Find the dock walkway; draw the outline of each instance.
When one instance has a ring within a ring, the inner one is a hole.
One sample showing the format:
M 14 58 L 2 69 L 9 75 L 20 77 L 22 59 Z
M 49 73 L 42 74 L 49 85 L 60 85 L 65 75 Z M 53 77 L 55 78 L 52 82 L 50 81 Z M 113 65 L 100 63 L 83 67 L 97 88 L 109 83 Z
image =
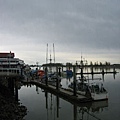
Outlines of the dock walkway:
M 23 81 L 23 83 L 30 83 L 36 85 L 41 88 L 44 89 L 49 92 L 53 93 L 53 94 L 58 96 L 70 102 L 75 102 L 80 103 L 91 102 L 92 100 L 92 98 L 89 98 L 87 97 L 76 93 L 76 95 L 75 97 L 73 92 L 63 88 L 56 89 L 56 86 L 48 85 L 45 84 L 40 82 L 39 80 L 31 80 L 29 81 Z

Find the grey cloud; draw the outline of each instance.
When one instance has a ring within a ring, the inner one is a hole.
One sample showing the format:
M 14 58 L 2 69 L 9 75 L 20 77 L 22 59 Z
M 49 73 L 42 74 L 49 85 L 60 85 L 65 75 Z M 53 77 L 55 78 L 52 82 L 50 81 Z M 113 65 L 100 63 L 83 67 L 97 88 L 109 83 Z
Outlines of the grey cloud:
M 120 50 L 119 46 L 120 42 L 119 37 L 120 39 L 120 9 L 119 4 L 120 6 L 120 1 L 118 0 L 82 0 L 59 0 L 61 1 L 55 0 L 1 0 L 0 3 L 0 17 L 1 15 L 0 24 L 0 32 L 3 36 L 4 35 L 10 34 L 11 37 L 12 35 L 14 40 L 18 37 L 20 38 L 13 42 L 14 44 L 23 43 L 27 44 L 29 41 L 30 45 L 36 43 L 40 45 L 41 44 L 51 43 L 55 43 L 61 48 L 62 46 L 62 50 L 70 51 L 74 51 L 76 52 L 85 49 L 85 50 L 92 49 L 98 50 L 103 49 L 115 49 Z M 12 39 L 6 38 L 8 41 L 12 41 Z M 7 44 L 2 41 L 2 45 Z

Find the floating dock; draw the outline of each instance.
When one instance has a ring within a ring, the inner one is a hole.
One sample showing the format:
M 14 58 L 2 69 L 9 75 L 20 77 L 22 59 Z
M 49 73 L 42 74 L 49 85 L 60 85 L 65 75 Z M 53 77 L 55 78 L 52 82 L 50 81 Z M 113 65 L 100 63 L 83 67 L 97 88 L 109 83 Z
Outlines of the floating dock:
M 111 72 L 107 72 L 101 71 L 103 72 L 92 72 L 82 73 L 85 74 L 115 74 L 119 72 L 115 71 Z M 80 75 L 79 74 L 81 75 L 81 73 L 76 73 L 76 75 Z
M 58 96 L 70 102 L 83 103 L 89 102 L 93 101 L 92 98 L 89 98 L 85 96 L 78 94 L 74 95 L 73 91 L 70 91 L 66 89 L 62 88 L 56 89 L 56 86 L 48 85 L 47 85 L 43 83 L 39 82 L 39 80 L 32 80 L 30 81 L 23 81 L 23 83 L 30 83 L 35 85 L 39 87 L 48 91 L 49 92 L 53 93 L 53 94 Z

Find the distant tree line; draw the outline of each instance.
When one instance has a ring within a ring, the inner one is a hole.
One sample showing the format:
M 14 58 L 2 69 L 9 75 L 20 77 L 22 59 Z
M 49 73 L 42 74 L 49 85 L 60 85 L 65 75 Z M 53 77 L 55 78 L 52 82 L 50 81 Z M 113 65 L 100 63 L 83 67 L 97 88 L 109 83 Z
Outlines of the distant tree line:
M 111 65 L 111 63 L 106 61 L 104 63 L 96 61 L 97 62 L 92 62 L 91 60 L 89 65 L 88 62 L 84 62 L 83 60 L 83 65 L 86 66 L 107 66 Z M 67 61 L 66 66 L 72 66 L 73 64 L 68 62 Z M 80 60 L 79 62 L 77 62 L 73 65 L 81 65 Z
M 98 61 L 93 63 L 91 60 L 90 64 L 91 66 L 94 65 L 94 66 L 98 66 L 107 65 L 105 66 L 111 65 L 111 63 L 106 61 L 104 62 L 106 63 L 98 62 Z

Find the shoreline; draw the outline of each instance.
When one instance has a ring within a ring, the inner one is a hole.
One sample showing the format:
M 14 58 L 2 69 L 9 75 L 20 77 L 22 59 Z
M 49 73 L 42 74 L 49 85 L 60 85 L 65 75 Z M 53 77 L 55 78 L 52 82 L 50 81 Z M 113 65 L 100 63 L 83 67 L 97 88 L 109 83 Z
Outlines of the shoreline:
M 0 107 L 1 105 L 0 109 L 1 113 L 0 111 L 0 119 L 3 120 L 24 120 L 25 115 L 27 115 L 27 108 L 23 105 L 19 104 L 21 103 L 14 100 L 16 99 L 12 96 L 12 94 L 9 89 L 0 83 Z

